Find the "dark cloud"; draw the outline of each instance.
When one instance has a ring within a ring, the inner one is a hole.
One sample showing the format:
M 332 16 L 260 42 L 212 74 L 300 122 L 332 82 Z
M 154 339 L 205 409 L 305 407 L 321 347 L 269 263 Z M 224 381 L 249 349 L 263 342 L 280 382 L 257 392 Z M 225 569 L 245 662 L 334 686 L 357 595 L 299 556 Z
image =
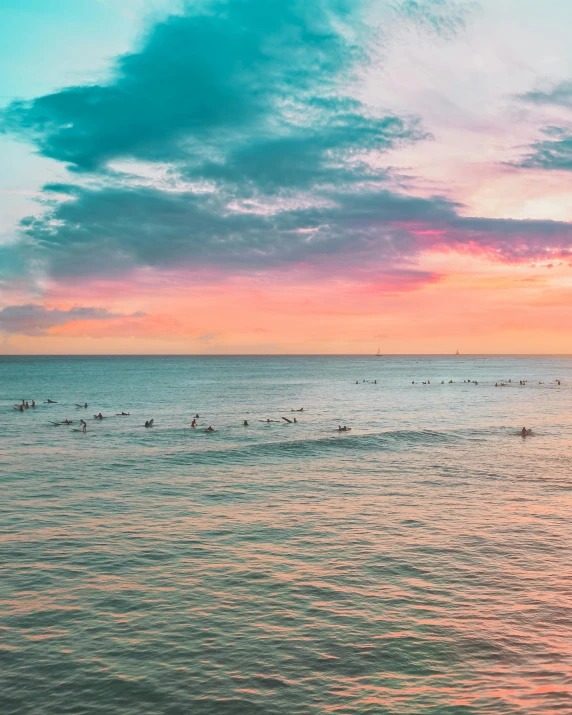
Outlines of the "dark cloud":
M 50 328 L 64 325 L 71 322 L 115 319 L 125 317 L 124 315 L 110 312 L 105 308 L 83 307 L 75 307 L 68 310 L 48 309 L 42 306 L 33 304 L 8 306 L 0 310 L 0 332 L 33 336 L 45 335 Z M 143 317 L 143 313 L 137 313 L 130 317 Z
M 50 274 L 61 277 L 83 275 L 119 275 L 140 266 L 159 268 L 180 267 L 209 267 L 241 272 L 303 263 L 323 266 L 325 271 L 348 270 L 365 263 L 396 265 L 415 256 L 420 251 L 442 246 L 479 250 L 504 260 L 525 260 L 563 254 L 572 246 L 572 224 L 548 221 L 520 221 L 463 217 L 458 214 L 458 205 L 439 198 L 426 199 L 397 194 L 386 190 L 326 191 L 313 195 L 322 202 L 294 208 L 282 208 L 270 213 L 230 210 L 221 195 L 171 192 L 140 186 L 131 188 L 74 188 L 73 199 L 56 204 L 52 211 L 28 222 L 25 228 L 29 243 L 35 246 L 35 259 L 48 267 Z
M 137 267 L 215 267 L 240 272 L 303 263 L 322 266 L 323 270 L 356 270 L 371 265 L 396 270 L 420 250 L 439 245 L 474 247 L 510 261 L 565 250 L 572 240 L 567 224 L 492 221 L 460 217 L 460 206 L 442 198 L 420 199 L 387 190 L 390 172 L 379 159 L 381 152 L 428 138 L 417 119 L 371 110 L 348 92 L 367 56 L 368 36 L 362 0 L 221 0 L 208 3 L 188 3 L 184 12 L 154 26 L 137 51 L 119 58 L 108 82 L 69 88 L 28 102 L 13 102 L 4 113 L 4 129 L 34 143 L 42 154 L 64 163 L 73 171 L 70 183 L 45 186 L 43 214 L 22 221 L 22 240 L 5 251 L 12 266 L 37 265 L 54 277 L 121 274 Z M 439 32 L 453 31 L 462 21 L 461 5 L 440 0 L 403 0 L 384 3 L 402 18 Z M 167 163 L 173 185 L 142 185 L 141 180 L 118 171 L 117 162 L 124 160 Z

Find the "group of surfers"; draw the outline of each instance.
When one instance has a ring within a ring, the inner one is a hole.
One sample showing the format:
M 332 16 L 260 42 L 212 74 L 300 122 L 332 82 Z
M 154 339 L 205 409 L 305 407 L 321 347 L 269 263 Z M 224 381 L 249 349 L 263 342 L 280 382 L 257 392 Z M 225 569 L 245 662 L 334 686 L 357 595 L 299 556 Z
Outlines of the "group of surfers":
M 22 412 L 26 409 L 36 407 L 35 400 L 27 401 L 23 399 L 21 403 L 14 406 L 14 410 Z M 520 433 L 523 438 L 532 435 L 532 430 L 523 427 Z M 291 419 L 286 417 L 280 418 L 288 424 L 299 424 L 295 416 Z M 66 418 L 61 422 L 53 422 L 54 425 L 69 425 L 74 422 Z M 191 428 L 198 428 L 197 419 L 200 419 L 198 412 L 193 419 L 191 424 Z M 81 431 L 87 433 L 87 424 L 84 419 L 80 419 Z M 149 428 L 154 426 L 154 418 L 144 422 L 144 427 Z M 351 431 L 351 428 L 339 425 L 336 431 L 341 432 Z M 280 420 L 267 419 L 258 421 L 268 424 L 271 423 L 280 423 Z M 82 405 L 75 402 L 77 408 L 88 409 L 87 402 Z M 100 412 L 94 416 L 94 419 L 103 420 L 104 415 Z M 208 433 L 216 432 L 210 424 L 204 431 Z M 130 416 L 130 412 L 122 411 L 115 416 Z M 47 399 L 43 404 L 57 404 L 57 401 Z M 291 409 L 291 412 L 304 412 L 304 407 L 297 409 Z M 495 387 L 500 387 L 507 386 L 507 383 L 495 383 Z M 519 384 L 522 386 L 526 385 L 526 381 L 520 379 Z M 248 420 L 244 419 L 243 426 L 248 427 L 249 425 Z M 463 382 L 467 382 L 478 385 L 477 381 L 468 380 Z M 554 380 L 559 385 L 561 384 L 560 380 Z M 431 384 L 428 379 L 424 384 Z M 454 381 L 450 380 L 449 385 Z M 508 379 L 508 383 L 513 382 Z M 416 384 L 413 380 L 412 384 Z M 445 384 L 443 380 L 441 384 Z
M 30 402 L 23 400 L 22 400 L 21 404 L 14 405 L 13 408 L 14 410 L 22 412 L 26 409 L 33 408 L 37 407 L 36 406 L 36 402 L 32 399 L 30 404 Z

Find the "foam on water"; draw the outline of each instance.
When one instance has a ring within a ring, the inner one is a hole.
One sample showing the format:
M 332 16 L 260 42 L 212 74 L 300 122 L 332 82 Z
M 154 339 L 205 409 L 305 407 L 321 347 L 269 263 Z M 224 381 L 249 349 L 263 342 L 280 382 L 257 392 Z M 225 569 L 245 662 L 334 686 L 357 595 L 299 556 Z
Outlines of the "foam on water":
M 214 713 L 383 713 L 414 715 L 572 713 L 571 553 L 572 549 L 572 360 L 565 358 L 281 358 L 6 358 L 0 358 L 1 555 L 0 689 L 5 713 Z M 87 435 L 49 421 L 83 418 L 88 413 Z M 297 425 L 258 423 L 258 419 L 289 417 L 301 406 Z M 35 397 L 39 407 L 17 414 L 11 404 Z M 524 425 L 535 434 L 524 440 L 517 435 Z M 202 430 L 189 429 L 198 411 Z M 336 433 L 339 423 L 351 426 L 352 432 Z M 153 416 L 156 427 L 146 430 L 142 423 Z M 495 382 L 511 379 L 510 387 L 494 388 Z M 100 422 L 91 417 L 100 410 L 109 417 Z M 73 407 L 87 400 L 88 411 Z M 112 417 L 125 409 L 131 417 Z M 218 431 L 205 435 L 208 423 Z M 58 405 L 39 404 L 49 397 Z

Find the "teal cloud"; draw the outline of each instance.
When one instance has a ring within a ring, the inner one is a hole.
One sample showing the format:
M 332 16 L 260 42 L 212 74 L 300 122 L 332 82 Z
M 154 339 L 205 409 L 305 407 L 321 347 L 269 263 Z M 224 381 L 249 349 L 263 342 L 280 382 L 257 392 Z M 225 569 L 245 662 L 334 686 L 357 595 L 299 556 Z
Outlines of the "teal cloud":
M 572 126 L 546 126 L 541 131 L 543 137 L 530 146 L 529 151 L 517 165 L 523 168 L 530 168 L 548 170 L 572 171 Z M 567 81 L 556 84 L 547 89 L 538 89 L 519 95 L 516 99 L 529 104 L 544 107 L 557 107 L 572 109 L 572 82 Z
M 298 0 L 228 0 L 208 4 L 188 3 L 186 14 L 173 16 L 153 27 L 138 51 L 118 58 L 111 80 L 106 84 L 73 87 L 26 102 L 13 102 L 5 114 L 5 128 L 36 144 L 41 154 L 66 163 L 79 172 L 99 169 L 112 159 L 125 158 L 156 161 L 179 161 L 202 153 L 209 154 L 230 143 L 239 143 L 260 132 L 286 132 L 302 120 L 308 102 L 318 95 L 327 96 L 336 91 L 341 81 L 350 81 L 350 71 L 363 52 L 354 38 L 361 0 L 315 0 L 312 4 Z
M 530 152 L 519 162 L 519 166 L 523 168 L 531 168 L 547 170 L 572 171 L 572 128 L 566 128 L 549 126 L 543 129 L 542 132 L 545 138 L 532 144 L 530 148 Z
M 32 101 L 11 103 L 2 117 L 4 129 L 34 144 L 39 152 L 70 167 L 70 182 L 45 186 L 43 212 L 22 222 L 20 243 L 10 247 L 12 265 L 31 262 L 56 277 L 121 274 L 138 267 L 218 267 L 229 272 L 310 263 L 326 271 L 352 271 L 380 265 L 396 269 L 420 250 L 439 244 L 476 246 L 508 260 L 566 250 L 572 242 L 571 229 L 565 224 L 514 222 L 506 223 L 459 217 L 459 206 L 442 198 L 421 199 L 388 190 L 389 171 L 378 158 L 384 151 L 428 139 L 419 119 L 374 111 L 352 96 L 351 88 L 367 55 L 370 30 L 365 22 L 365 4 L 360 0 L 223 0 L 186 4 L 184 13 L 170 17 L 150 30 L 137 51 L 119 58 L 108 83 L 70 87 Z M 438 0 L 378 4 L 393 9 L 394 17 L 447 33 L 460 22 L 457 7 Z M 178 188 L 145 184 L 116 170 L 112 163 L 123 160 L 165 163 L 179 182 Z

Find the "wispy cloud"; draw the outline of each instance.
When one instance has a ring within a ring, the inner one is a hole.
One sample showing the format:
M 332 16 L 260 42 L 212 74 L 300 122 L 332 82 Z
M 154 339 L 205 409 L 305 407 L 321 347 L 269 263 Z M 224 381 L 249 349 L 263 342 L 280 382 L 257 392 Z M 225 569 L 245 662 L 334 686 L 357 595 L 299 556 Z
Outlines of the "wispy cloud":
M 560 111 L 554 125 L 544 126 L 541 130 L 542 138 L 532 143 L 528 152 L 517 165 L 523 168 L 528 168 L 548 170 L 572 171 L 572 115 L 566 125 L 562 124 L 563 117 Z M 568 81 L 558 83 L 546 89 L 536 89 L 517 96 L 519 101 L 536 107 L 555 111 L 562 110 L 572 110 L 572 82 Z

